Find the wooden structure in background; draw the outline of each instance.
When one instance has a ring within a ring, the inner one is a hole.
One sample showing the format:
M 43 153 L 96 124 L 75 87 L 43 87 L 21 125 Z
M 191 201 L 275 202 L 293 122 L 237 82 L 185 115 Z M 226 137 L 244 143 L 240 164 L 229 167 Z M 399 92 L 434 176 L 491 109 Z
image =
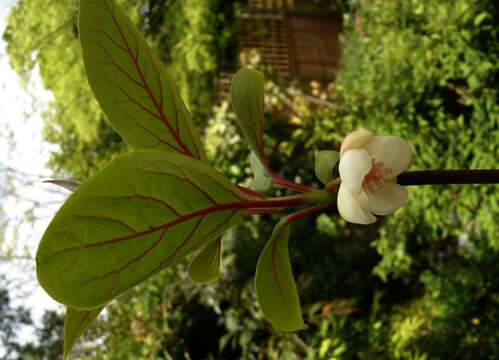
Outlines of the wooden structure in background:
M 255 49 L 260 53 L 263 63 L 270 65 L 281 75 L 292 75 L 303 78 L 330 78 L 337 68 L 341 53 L 339 42 L 339 37 L 342 27 L 341 16 L 336 14 L 322 14 L 315 11 L 306 11 L 300 10 L 300 0 L 248 0 L 248 6 L 237 14 L 239 21 L 239 30 L 238 35 L 239 51 Z
M 270 66 L 280 75 L 284 77 L 295 77 L 305 79 L 327 80 L 331 79 L 339 64 L 341 53 L 339 38 L 342 28 L 342 22 L 341 15 L 332 13 L 322 13 L 314 7 L 310 0 L 248 0 L 247 6 L 238 12 L 238 53 L 247 53 L 255 49 L 260 54 L 262 63 Z M 217 92 L 222 97 L 228 93 L 230 88 L 230 81 L 234 73 L 226 70 L 220 73 L 218 77 Z M 240 62 L 240 66 L 247 65 Z

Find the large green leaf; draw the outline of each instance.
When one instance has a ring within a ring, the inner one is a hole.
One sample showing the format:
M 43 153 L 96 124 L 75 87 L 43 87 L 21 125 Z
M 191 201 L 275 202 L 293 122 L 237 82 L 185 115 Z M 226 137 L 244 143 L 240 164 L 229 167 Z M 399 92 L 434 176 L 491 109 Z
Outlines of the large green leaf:
M 88 80 L 98 101 L 112 125 L 128 144 L 138 149 L 157 149 L 173 151 L 202 160 L 207 159 L 196 130 L 193 125 L 190 116 L 178 91 L 168 77 L 160 61 L 118 5 L 112 0 L 80 0 L 79 33 Z
M 208 283 L 214 281 L 218 278 L 220 271 L 221 249 L 222 241 L 221 237 L 216 240 L 206 245 L 204 249 L 196 256 L 190 265 L 189 270 L 189 276 L 192 281 L 201 284 Z
M 248 68 L 243 68 L 234 76 L 231 86 L 231 95 L 232 105 L 234 109 L 238 123 L 246 140 L 249 144 L 251 148 L 264 164 L 266 164 L 264 153 L 263 133 L 264 119 L 264 76 L 261 72 Z
M 290 232 L 289 225 L 284 222 L 280 222 L 275 227 L 271 237 L 265 246 L 260 256 L 257 266 L 255 280 L 255 285 L 258 301 L 261 309 L 266 319 L 275 326 L 278 330 L 287 332 L 299 330 L 306 327 L 302 319 L 300 303 L 292 272 L 291 264 L 289 259 L 288 242 Z
M 56 300 L 78 310 L 91 309 L 105 304 L 124 291 L 135 285 L 177 260 L 217 238 L 243 215 L 245 198 L 233 184 L 211 167 L 197 160 L 170 152 L 151 150 L 138 150 L 115 159 L 76 190 L 58 212 L 48 227 L 40 243 L 37 254 L 37 273 L 40 284 Z
M 100 313 L 104 307 L 100 307 L 92 310 L 86 310 L 80 311 L 67 307 L 66 312 L 64 327 L 64 359 L 67 358 L 74 345 L 78 339 L 86 330 L 90 324 Z

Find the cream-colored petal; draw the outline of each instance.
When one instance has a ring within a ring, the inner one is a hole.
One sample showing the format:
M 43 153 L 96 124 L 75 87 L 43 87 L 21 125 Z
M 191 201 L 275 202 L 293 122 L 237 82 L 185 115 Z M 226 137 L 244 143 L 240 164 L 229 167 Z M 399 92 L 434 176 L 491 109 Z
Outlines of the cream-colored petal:
M 383 136 L 381 142 L 373 155 L 376 162 L 382 162 L 385 169 L 391 169 L 391 172 L 388 177 L 392 178 L 398 175 L 407 169 L 411 161 L 412 155 L 412 149 L 410 143 L 400 137 L 392 136 Z
M 369 201 L 365 191 L 360 191 L 355 197 L 344 184 L 341 184 L 339 189 L 337 201 L 338 210 L 341 217 L 348 222 L 359 224 L 370 224 L 376 222 L 376 217 L 371 214 L 369 210 Z
M 386 215 L 393 212 L 405 204 L 408 199 L 408 190 L 399 184 L 388 182 L 383 182 L 380 187 L 375 187 L 373 193 L 369 190 L 366 192 L 369 199 L 370 209 L 371 212 L 377 215 Z
M 339 172 L 342 183 L 349 188 L 350 192 L 356 194 L 360 191 L 362 183 L 366 174 L 369 172 L 372 166 L 372 158 L 367 151 L 360 149 L 354 149 L 346 152 L 340 159 L 339 168 Z
M 364 143 L 363 149 L 365 149 L 371 156 L 376 153 L 379 149 L 381 145 L 383 137 L 379 136 L 373 136 L 371 140 L 365 144 Z
M 349 134 L 345 137 L 342 143 L 340 150 L 340 157 L 349 150 L 354 149 L 358 149 L 363 148 L 366 144 L 370 142 L 373 137 L 372 133 L 365 129 L 360 129 Z

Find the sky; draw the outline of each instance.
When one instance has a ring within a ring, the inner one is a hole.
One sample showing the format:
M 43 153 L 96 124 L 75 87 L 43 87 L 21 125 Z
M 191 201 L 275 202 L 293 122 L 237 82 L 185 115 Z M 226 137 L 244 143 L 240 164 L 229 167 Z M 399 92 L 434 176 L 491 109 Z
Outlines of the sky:
M 39 286 L 36 280 L 34 257 L 38 243 L 51 218 L 68 194 L 65 190 L 57 189 L 41 181 L 55 177 L 45 165 L 49 157 L 50 150 L 55 150 L 51 145 L 43 142 L 41 134 L 43 122 L 41 114 L 51 98 L 51 94 L 43 89 L 37 69 L 35 69 L 27 87 L 23 88 L 17 75 L 9 65 L 4 42 L 0 37 L 0 205 L 8 218 L 12 220 L 6 228 L 4 241 L 0 243 L 0 254 L 10 251 L 17 260 L 6 262 L 0 256 L 0 273 L 8 277 L 10 290 L 14 300 L 14 305 L 23 305 L 31 309 L 35 320 L 39 320 L 45 309 L 62 309 Z M 0 35 L 4 32 L 10 7 L 18 0 L 0 0 Z M 39 219 L 32 224 L 25 223 L 26 211 L 33 209 L 33 201 L 40 202 L 34 208 L 33 215 Z M 15 196 L 4 193 L 7 178 L 11 178 L 17 191 Z M 23 329 L 21 338 L 30 339 L 32 329 Z

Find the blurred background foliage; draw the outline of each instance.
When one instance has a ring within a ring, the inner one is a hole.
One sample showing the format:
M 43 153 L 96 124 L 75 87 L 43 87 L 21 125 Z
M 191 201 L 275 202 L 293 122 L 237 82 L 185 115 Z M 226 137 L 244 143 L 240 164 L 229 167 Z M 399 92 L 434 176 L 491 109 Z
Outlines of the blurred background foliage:
M 76 358 L 131 359 L 499 359 L 499 197 L 496 185 L 410 187 L 410 202 L 394 214 L 368 227 L 345 224 L 334 211 L 294 223 L 289 251 L 308 329 L 292 334 L 278 334 L 263 318 L 257 305 L 252 280 L 257 259 L 278 218 L 274 216 L 251 217 L 224 236 L 223 272 L 218 283 L 202 286 L 191 285 L 186 275 L 188 260 L 162 272 L 111 303 L 76 349 Z M 362 126 L 380 134 L 394 134 L 407 139 L 414 145 L 413 169 L 495 168 L 499 157 L 499 24 L 499 6 L 493 0 L 374 0 L 330 1 L 315 4 L 342 12 L 343 23 L 341 67 L 325 81 L 285 78 L 259 62 L 258 54 L 249 54 L 250 62 L 266 73 L 266 149 L 272 167 L 283 176 L 319 187 L 313 171 L 314 151 L 338 148 L 344 135 Z M 216 76 L 221 69 L 237 66 L 236 12 L 244 3 L 218 0 L 122 0 L 122 4 L 170 69 L 203 135 L 212 164 L 236 182 L 248 184 L 250 176 L 247 147 L 236 128 L 229 99 L 214 92 Z M 83 181 L 116 154 L 127 150 L 117 134 L 112 131 L 93 98 L 85 78 L 77 37 L 75 2 L 49 1 L 40 14 L 40 0 L 20 0 L 10 15 L 6 38 L 11 65 L 26 79 L 37 65 L 45 85 L 55 96 L 45 115 L 45 139 L 59 146 L 49 163 L 54 170 Z

